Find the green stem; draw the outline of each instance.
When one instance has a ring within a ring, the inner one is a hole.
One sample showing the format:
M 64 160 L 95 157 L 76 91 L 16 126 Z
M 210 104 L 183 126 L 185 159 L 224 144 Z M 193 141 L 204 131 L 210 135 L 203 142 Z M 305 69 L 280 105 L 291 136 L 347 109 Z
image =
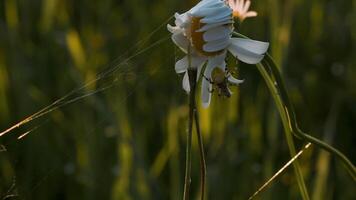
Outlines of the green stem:
M 274 85 L 267 72 L 262 64 L 257 64 L 257 67 L 264 79 L 268 87 L 272 94 L 272 96 L 277 106 L 277 108 L 281 117 L 282 122 L 288 145 L 291 157 L 295 157 L 296 153 L 295 145 L 293 140 L 293 136 L 289 128 L 289 126 L 286 114 L 285 115 L 283 103 L 279 97 L 278 92 L 274 86 Z M 293 163 L 295 173 L 300 191 L 301 191 L 302 197 L 304 200 L 308 200 L 310 199 L 308 193 L 304 180 L 300 166 L 299 161 L 297 160 L 296 159 Z
M 270 69 L 275 82 L 276 82 L 275 86 L 280 94 L 280 98 L 285 105 L 285 111 L 288 118 L 288 122 L 291 130 L 293 134 L 297 137 L 307 141 L 320 147 L 332 154 L 338 157 L 343 163 L 348 170 L 352 178 L 356 181 L 356 168 L 348 158 L 338 150 L 326 143 L 320 140 L 301 131 L 298 125 L 295 114 L 293 105 L 292 105 L 290 100 L 283 80 L 278 69 L 275 64 L 271 56 L 267 54 L 265 59 L 266 65 Z
M 190 46 L 188 49 L 188 65 L 189 63 L 188 69 L 188 73 L 190 86 L 189 101 L 189 115 L 187 140 L 186 153 L 186 157 L 185 176 L 185 180 L 183 198 L 185 200 L 189 200 L 190 189 L 191 177 L 191 153 L 192 135 L 193 125 L 195 105 L 195 97 L 196 81 L 196 77 L 197 71 L 191 68 L 191 63 Z
M 270 79 L 273 86 L 273 92 L 282 104 L 284 111 L 288 121 L 290 131 L 298 138 L 302 139 L 311 143 L 327 151 L 341 160 L 347 169 L 351 177 L 356 181 L 356 168 L 348 158 L 342 153 L 336 149 L 324 142 L 305 133 L 299 129 L 295 114 L 294 109 L 288 96 L 286 88 L 284 82 L 276 65 L 272 58 L 269 54 L 266 54 L 265 58 L 263 62 L 264 63 L 263 67 L 266 68 L 266 65 L 272 74 L 268 74 L 265 68 L 266 76 Z M 239 33 L 235 32 L 233 34 L 239 37 L 249 38 Z
M 260 62 L 257 66 L 257 67 L 264 79 L 268 87 L 272 94 L 272 96 L 275 102 L 282 121 L 287 142 L 291 157 L 294 157 L 296 154 L 296 150 L 291 129 L 289 127 L 288 118 L 284 108 L 284 105 L 282 100 L 279 96 L 278 91 L 274 84 L 269 75 L 262 64 Z M 303 177 L 301 168 L 300 167 L 299 161 L 296 160 L 293 164 L 294 170 L 299 188 L 300 189 L 303 200 L 310 200 L 309 196 L 305 182 Z M 239 33 L 234 32 L 234 35 L 236 35 L 240 37 L 247 38 L 247 37 Z
M 201 190 L 201 200 L 204 200 L 205 190 L 206 169 L 206 164 L 205 160 L 204 147 L 201 133 L 200 129 L 198 111 L 197 113 L 197 109 L 194 110 L 195 123 L 197 134 L 199 148 L 200 154 L 200 166 Z

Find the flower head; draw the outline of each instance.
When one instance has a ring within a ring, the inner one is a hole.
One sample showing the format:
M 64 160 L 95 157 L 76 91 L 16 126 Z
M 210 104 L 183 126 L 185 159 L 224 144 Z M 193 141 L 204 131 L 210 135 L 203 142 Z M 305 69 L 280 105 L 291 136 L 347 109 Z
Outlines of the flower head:
M 253 11 L 249 11 L 249 8 L 251 4 L 251 2 L 250 0 L 244 1 L 246 0 L 226 0 L 226 1 L 233 11 L 233 17 L 238 18 L 241 22 L 246 18 L 253 17 L 257 16 L 257 12 Z
M 187 71 L 189 67 L 197 69 L 198 73 L 197 81 L 199 78 L 203 67 L 206 62 L 207 64 L 203 73 L 202 86 L 202 98 L 203 106 L 206 107 L 210 105 L 211 94 L 213 90 L 213 86 L 218 86 L 228 97 L 227 90 L 231 95 L 229 88 L 221 88 L 226 86 L 226 82 L 234 84 L 239 84 L 243 82 L 235 78 L 226 70 L 225 56 L 228 50 L 233 56 L 242 61 L 249 64 L 256 64 L 262 60 L 269 45 L 268 43 L 253 40 L 238 38 L 232 38 L 232 34 L 234 29 L 233 25 L 232 10 L 223 0 L 201 0 L 198 4 L 188 11 L 182 14 L 175 13 L 175 26 L 167 25 L 168 30 L 172 33 L 172 40 L 181 50 L 189 55 L 176 62 L 175 69 L 177 73 L 185 73 L 183 80 L 183 87 L 188 93 L 190 90 L 189 79 Z M 223 79 L 221 76 L 217 79 L 212 74 L 218 67 L 220 74 L 224 74 Z

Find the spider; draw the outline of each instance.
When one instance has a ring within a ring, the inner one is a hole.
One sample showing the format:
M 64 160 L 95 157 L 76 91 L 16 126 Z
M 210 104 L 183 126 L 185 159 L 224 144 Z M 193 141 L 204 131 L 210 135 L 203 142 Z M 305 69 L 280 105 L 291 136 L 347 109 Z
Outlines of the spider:
M 219 96 L 227 97 L 227 98 L 231 97 L 231 92 L 228 86 L 230 85 L 228 79 L 231 75 L 231 74 L 227 68 L 226 68 L 224 72 L 221 68 L 214 68 L 213 72 L 212 70 L 212 74 L 211 78 L 208 78 L 204 76 L 204 78 L 208 81 L 213 85 L 213 89 L 210 91 L 211 93 L 217 90 Z

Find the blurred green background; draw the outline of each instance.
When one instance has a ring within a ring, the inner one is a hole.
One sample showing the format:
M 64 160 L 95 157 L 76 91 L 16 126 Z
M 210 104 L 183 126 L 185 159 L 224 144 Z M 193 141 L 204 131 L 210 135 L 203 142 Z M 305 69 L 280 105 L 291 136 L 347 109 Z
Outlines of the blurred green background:
M 174 62 L 183 55 L 174 46 L 165 27 L 173 13 L 186 11 L 198 1 L 146 0 L 0 0 L 0 125 L 1 131 L 62 97 L 67 97 L 55 105 L 52 112 L 29 123 L 0 138 L 0 199 L 124 199 L 182 199 L 187 119 L 187 97 L 181 87 L 181 78 L 174 72 Z M 257 18 L 247 19 L 237 31 L 258 40 L 271 41 L 270 52 L 281 68 L 302 129 L 340 149 L 355 163 L 356 153 L 356 0 L 253 0 L 251 8 L 259 13 Z M 239 88 L 233 88 L 234 94 L 229 100 L 215 96 L 209 109 L 200 109 L 202 130 L 206 149 L 207 169 L 207 199 L 247 199 L 290 158 L 289 152 L 278 114 L 267 88 L 255 67 L 240 63 L 238 69 L 239 77 L 246 80 Z M 312 146 L 299 159 L 310 195 L 315 200 L 356 199 L 355 185 L 340 162 L 326 153 Z M 301 199 L 292 167 L 288 169 L 256 199 Z M 199 176 L 199 163 L 196 137 L 193 137 L 192 192 L 193 199 L 198 196 Z M 298 150 L 305 144 L 297 139 Z M 21 139 L 16 139 L 27 131 L 31 132 Z M 99 80 L 94 81 L 99 73 Z

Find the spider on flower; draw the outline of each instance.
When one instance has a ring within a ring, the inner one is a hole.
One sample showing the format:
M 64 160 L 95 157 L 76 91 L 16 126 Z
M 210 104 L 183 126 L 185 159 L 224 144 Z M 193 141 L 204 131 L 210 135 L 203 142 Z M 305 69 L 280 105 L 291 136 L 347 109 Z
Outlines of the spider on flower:
M 211 78 L 209 78 L 203 75 L 206 80 L 213 85 L 213 88 L 208 92 L 212 93 L 215 91 L 217 91 L 219 97 L 227 97 L 227 98 L 231 97 L 232 92 L 231 91 L 228 87 L 234 84 L 229 81 L 230 76 L 231 78 L 233 73 L 234 74 L 236 73 L 232 71 L 229 68 L 225 67 L 225 70 L 221 70 L 223 69 L 216 67 L 218 68 L 214 68 L 214 69 L 212 72 Z

